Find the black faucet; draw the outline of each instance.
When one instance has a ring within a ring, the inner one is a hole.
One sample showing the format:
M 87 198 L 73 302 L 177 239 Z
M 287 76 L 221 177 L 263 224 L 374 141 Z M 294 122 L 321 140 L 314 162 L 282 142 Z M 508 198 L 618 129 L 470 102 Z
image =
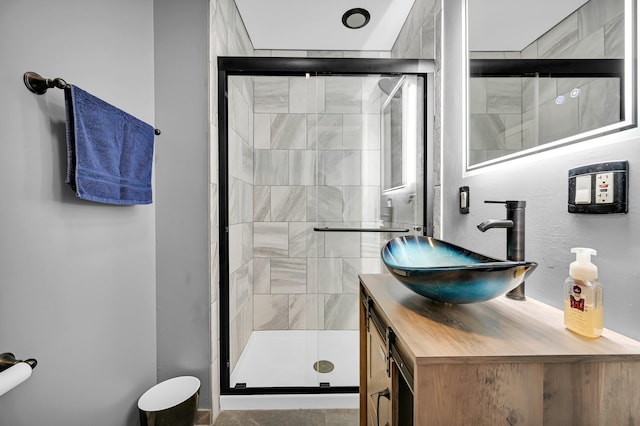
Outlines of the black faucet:
M 507 256 L 507 260 L 521 261 L 525 261 L 525 213 L 526 201 L 485 201 L 485 203 L 490 203 L 505 204 L 507 211 L 507 218 L 504 220 L 496 220 L 492 219 L 484 221 L 477 226 L 480 231 L 484 232 L 489 229 L 494 228 L 506 228 L 507 232 L 506 236 Z M 523 281 L 519 286 L 507 293 L 506 296 L 512 299 L 519 300 L 525 300 L 525 284 Z

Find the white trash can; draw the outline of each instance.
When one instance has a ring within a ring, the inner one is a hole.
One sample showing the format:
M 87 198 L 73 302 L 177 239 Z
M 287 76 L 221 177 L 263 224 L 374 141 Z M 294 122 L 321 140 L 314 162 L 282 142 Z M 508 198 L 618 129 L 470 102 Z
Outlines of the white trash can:
M 200 389 L 200 380 L 192 376 L 179 376 L 159 383 L 148 390 L 139 398 L 138 403 L 139 413 L 141 426 L 193 426 L 198 405 Z

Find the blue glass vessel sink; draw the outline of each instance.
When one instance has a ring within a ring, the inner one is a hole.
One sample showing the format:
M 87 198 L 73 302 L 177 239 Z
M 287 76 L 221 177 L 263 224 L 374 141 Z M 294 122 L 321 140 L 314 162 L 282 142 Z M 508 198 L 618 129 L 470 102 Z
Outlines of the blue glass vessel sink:
M 537 267 L 537 263 L 524 261 L 506 261 L 491 258 L 434 238 L 418 236 L 402 236 L 389 241 L 382 249 L 381 256 L 384 263 L 393 276 L 412 291 L 433 300 L 446 303 L 461 304 L 486 301 L 508 292 L 518 286 Z

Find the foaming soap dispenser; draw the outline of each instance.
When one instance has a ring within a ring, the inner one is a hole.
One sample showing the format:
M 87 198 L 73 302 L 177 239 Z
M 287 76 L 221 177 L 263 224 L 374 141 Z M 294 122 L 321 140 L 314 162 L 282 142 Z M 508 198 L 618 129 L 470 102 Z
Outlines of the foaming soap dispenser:
M 576 260 L 570 264 L 569 277 L 565 282 L 564 290 L 564 321 L 566 328 L 585 337 L 596 338 L 601 335 L 603 328 L 603 289 L 598 279 L 598 269 L 591 261 L 591 256 L 597 254 L 596 250 L 588 248 L 572 248 L 571 252 L 576 254 Z

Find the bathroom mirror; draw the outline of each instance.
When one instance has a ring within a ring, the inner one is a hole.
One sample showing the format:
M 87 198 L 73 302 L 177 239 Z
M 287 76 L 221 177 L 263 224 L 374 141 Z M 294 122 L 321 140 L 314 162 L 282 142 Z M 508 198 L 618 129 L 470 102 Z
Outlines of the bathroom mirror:
M 468 83 L 467 170 L 473 169 L 559 146 L 635 127 L 635 82 L 633 65 L 635 13 L 632 0 L 544 0 L 533 2 L 529 0 L 466 0 L 467 11 Z

